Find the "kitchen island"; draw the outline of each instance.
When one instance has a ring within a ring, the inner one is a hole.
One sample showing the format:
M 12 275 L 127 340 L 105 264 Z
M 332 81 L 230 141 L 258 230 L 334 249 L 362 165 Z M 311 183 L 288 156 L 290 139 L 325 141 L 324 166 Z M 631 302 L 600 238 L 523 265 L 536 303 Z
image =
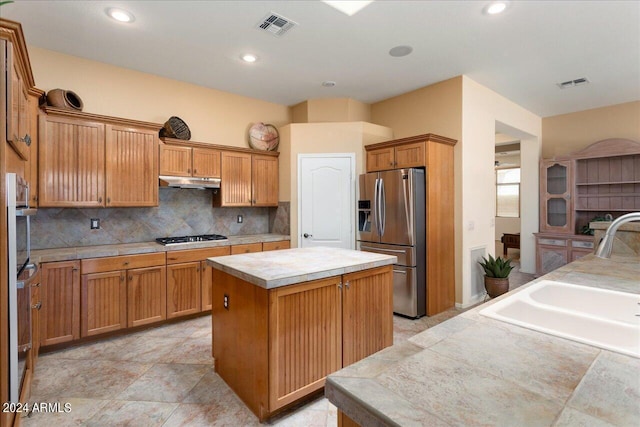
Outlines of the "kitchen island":
M 549 280 L 640 294 L 640 257 L 614 256 L 610 259 L 601 259 L 590 255 L 565 266 L 503 296 L 416 335 L 407 341 L 382 351 L 329 376 L 325 388 L 325 394 L 347 417 L 363 426 L 401 425 L 406 426 L 490 425 L 515 426 L 571 426 L 575 425 L 622 426 L 640 425 L 640 359 L 520 327 L 480 315 L 478 311 L 544 280 Z
M 322 388 L 328 374 L 393 344 L 393 300 L 392 264 L 396 262 L 395 256 L 332 248 L 315 247 L 208 258 L 207 263 L 213 267 L 213 353 L 216 371 L 255 414 L 262 421 Z

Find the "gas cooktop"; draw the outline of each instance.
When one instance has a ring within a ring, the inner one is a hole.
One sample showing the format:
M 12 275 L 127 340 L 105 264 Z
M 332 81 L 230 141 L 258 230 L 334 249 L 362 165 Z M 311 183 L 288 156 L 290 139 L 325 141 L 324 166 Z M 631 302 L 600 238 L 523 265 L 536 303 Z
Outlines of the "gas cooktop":
M 205 234 L 203 235 L 182 236 L 174 237 L 169 237 L 157 238 L 156 242 L 163 245 L 168 245 L 186 243 L 193 243 L 209 241 L 214 241 L 227 240 L 226 236 L 215 234 Z

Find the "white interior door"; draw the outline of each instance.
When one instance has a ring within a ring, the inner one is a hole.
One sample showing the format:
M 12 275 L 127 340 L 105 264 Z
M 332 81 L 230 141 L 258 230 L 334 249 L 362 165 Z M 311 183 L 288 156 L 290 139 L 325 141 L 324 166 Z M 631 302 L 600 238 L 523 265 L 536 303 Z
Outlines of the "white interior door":
M 298 158 L 298 228 L 299 234 L 298 239 L 299 247 L 323 246 L 355 249 L 354 233 L 355 203 L 355 153 L 341 153 L 339 154 L 300 154 Z

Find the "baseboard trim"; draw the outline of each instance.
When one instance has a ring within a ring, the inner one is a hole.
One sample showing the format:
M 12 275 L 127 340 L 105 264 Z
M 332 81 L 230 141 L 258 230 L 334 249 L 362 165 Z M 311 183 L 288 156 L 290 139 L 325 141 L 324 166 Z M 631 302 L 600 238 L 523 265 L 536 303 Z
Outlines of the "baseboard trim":
M 484 294 L 476 295 L 471 298 L 471 300 L 466 303 L 457 303 L 455 304 L 456 308 L 461 309 L 466 309 L 484 301 L 485 297 L 486 297 L 486 293 Z

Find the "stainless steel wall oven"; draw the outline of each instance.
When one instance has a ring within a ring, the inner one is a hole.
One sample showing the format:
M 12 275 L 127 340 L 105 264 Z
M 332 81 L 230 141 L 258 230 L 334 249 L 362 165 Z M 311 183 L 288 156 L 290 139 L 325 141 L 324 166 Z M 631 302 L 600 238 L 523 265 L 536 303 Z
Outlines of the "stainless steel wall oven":
M 32 279 L 36 277 L 37 266 L 31 263 L 30 254 L 30 217 L 36 213 L 36 209 L 30 209 L 28 204 L 29 198 L 29 188 L 27 183 L 20 177 L 13 173 L 9 173 L 6 180 L 7 188 L 7 230 L 8 244 L 9 300 L 9 340 L 8 344 L 9 352 L 9 397 L 12 402 L 18 402 L 23 378 L 26 367 L 26 355 L 31 346 L 31 294 L 30 289 Z

